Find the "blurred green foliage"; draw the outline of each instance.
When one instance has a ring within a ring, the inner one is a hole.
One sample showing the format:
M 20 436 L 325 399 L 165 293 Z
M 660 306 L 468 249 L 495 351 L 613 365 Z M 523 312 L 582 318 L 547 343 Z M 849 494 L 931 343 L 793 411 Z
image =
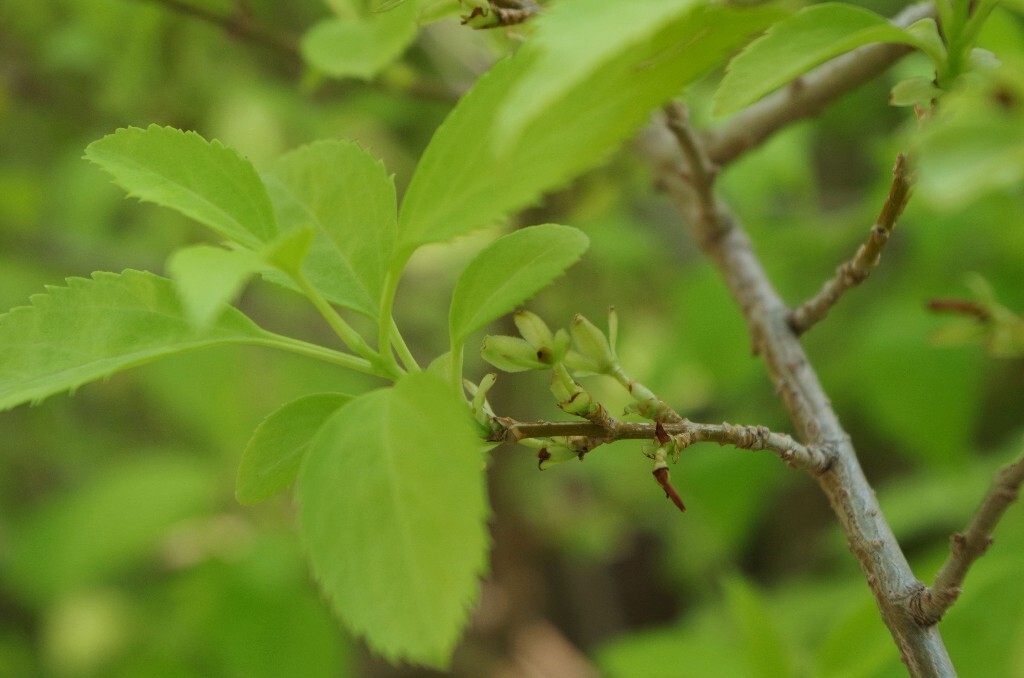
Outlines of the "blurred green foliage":
M 315 391 L 357 392 L 368 380 L 293 357 L 219 348 L 157 363 L 0 418 L 0 676 L 282 676 L 406 675 L 370 660 L 339 629 L 309 581 L 286 498 L 243 508 L 233 498 L 235 469 L 248 436 L 261 418 L 285 402 Z M 456 656 L 454 675 L 476 676 L 504 660 L 514 620 L 545 616 L 611 676 L 759 675 L 902 676 L 896 650 L 817 487 L 767 455 L 701 446 L 688 449 L 672 476 L 691 510 L 683 517 L 662 497 L 635 445 L 620 443 L 538 475 L 534 458 L 522 449 L 497 449 L 490 478 L 495 507 L 493 573 L 474 629 Z M 425 143 L 461 92 L 516 40 L 515 34 L 471 32 L 449 19 L 424 28 L 402 61 L 384 68 L 375 82 L 328 81 L 289 52 L 233 37 L 207 23 L 145 0 L 7 0 L 0 12 L 0 308 L 9 308 L 68 276 L 133 267 L 162 273 L 169 250 L 201 239 L 199 228 L 176 214 L 129 201 L 80 155 L 87 144 L 120 126 L 156 123 L 188 128 L 237 148 L 261 169 L 289 148 L 320 138 L 356 139 L 382 159 L 402 192 Z M 931 338 L 948 321 L 926 311 L 929 299 L 971 297 L 964 276 L 981 273 L 1008 309 L 1024 310 L 1024 196 L 1018 176 L 959 180 L 956 150 L 938 131 L 944 181 L 957 181 L 956 195 L 921 191 L 902 218 L 878 269 L 807 336 L 808 351 L 876 486 L 883 506 L 920 577 L 928 582 L 945 556 L 948 534 L 963 527 L 997 466 L 1021 451 L 1024 362 L 990 357 L 979 345 L 937 345 Z M 597 319 L 613 304 L 622 318 L 618 353 L 631 374 L 693 420 L 759 423 L 784 432 L 788 424 L 721 280 L 700 254 L 641 160 L 626 151 L 529 210 L 522 223 L 560 222 L 583 228 L 593 243 L 583 262 L 529 305 L 555 327 L 566 326 L 576 311 Z M 881 80 L 846 96 L 815 120 L 793 126 L 727 169 L 720 184 L 786 299 L 795 303 L 810 295 L 862 242 L 884 199 L 895 153 L 906 148 L 917 124 L 909 110 L 886 108 L 889 86 L 927 66 L 910 58 Z M 1014 505 L 941 627 L 954 661 L 966 676 L 1024 675 L 1024 535 L 1021 505 Z M 462 264 L 487 241 L 473 235 L 451 247 L 428 247 L 414 258 L 396 308 L 417 355 L 443 352 L 446 301 Z M 326 338 L 325 328 L 286 291 L 261 284 L 246 294 L 242 304 L 264 327 Z M 330 11 L 318 1 L 248 1 L 250 21 L 293 41 Z M 491 397 L 497 412 L 524 419 L 558 417 L 542 378 L 502 376 Z M 980 42 L 1014 65 L 1024 60 L 1021 15 L 999 10 Z M 614 411 L 627 401 L 614 386 L 597 378 L 585 385 Z M 692 88 L 687 102 L 705 125 L 713 81 Z M 196 5 L 227 17 L 243 3 L 197 0 Z M 487 367 L 469 355 L 468 375 L 482 375 Z M 985 126 L 956 118 L 989 143 Z M 958 91 L 963 107 L 985 89 Z M 1019 88 L 1019 73 L 1009 73 L 1005 88 Z

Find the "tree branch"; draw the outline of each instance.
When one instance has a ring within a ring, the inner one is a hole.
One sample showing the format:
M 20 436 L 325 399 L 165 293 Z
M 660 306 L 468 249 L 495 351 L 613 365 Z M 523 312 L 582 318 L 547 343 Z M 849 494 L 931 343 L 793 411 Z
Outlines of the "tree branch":
M 672 134 L 687 137 L 679 146 L 685 157 L 658 167 L 661 182 L 685 219 L 691 224 L 702 247 L 718 268 L 733 297 L 741 309 L 756 352 L 763 357 L 768 372 L 801 440 L 810 448 L 828 449 L 834 459 L 828 470 L 815 476 L 840 522 L 903 660 L 912 676 L 955 676 L 955 672 L 936 626 L 921 624 L 908 610 L 905 602 L 924 587 L 915 577 L 879 507 L 875 493 L 865 477 L 850 439 L 841 425 L 796 334 L 789 325 L 790 311 L 770 282 L 744 230 L 707 185 L 691 177 L 707 176 L 713 168 L 710 157 L 683 119 L 671 120 Z
M 258 44 L 295 57 L 299 55 L 297 37 L 274 31 L 253 21 L 247 7 L 241 2 L 235 2 L 236 10 L 231 16 L 222 15 L 180 0 L 150 0 L 180 14 L 204 21 L 220 28 L 233 37 Z
M 846 291 L 864 281 L 879 261 L 886 243 L 910 196 L 910 180 L 906 170 L 905 156 L 899 153 L 893 172 L 894 176 L 888 197 L 870 233 L 868 240 L 859 247 L 854 257 L 837 268 L 835 277 L 825 283 L 820 291 L 793 311 L 790 318 L 790 325 L 796 334 L 801 334 L 826 317 L 830 309 Z
M 865 46 L 829 61 L 736 115 L 719 128 L 704 134 L 704 144 L 708 158 L 718 165 L 724 165 L 763 142 L 770 135 L 796 121 L 816 115 L 829 103 L 866 82 L 872 80 L 912 50 L 910 46 L 892 43 L 879 43 Z M 930 2 L 910 6 L 893 19 L 892 23 L 905 28 L 919 19 L 935 16 L 935 6 Z
M 985 553 L 994 540 L 990 535 L 1010 504 L 1017 500 L 1021 486 L 1024 482 L 1024 453 L 1018 460 L 1004 467 L 996 474 L 992 485 L 965 531 L 954 535 L 951 539 L 951 554 L 940 570 L 932 587 L 922 590 L 908 600 L 908 607 L 921 624 L 936 624 L 956 601 L 961 593 L 961 586 L 968 571 L 975 561 Z
M 587 452 L 600 445 L 624 439 L 659 440 L 659 428 L 682 448 L 700 442 L 715 442 L 722 446 L 731 445 L 740 449 L 770 451 L 793 467 L 818 472 L 826 470 L 830 463 L 830 456 L 822 449 L 802 445 L 786 434 L 775 433 L 763 426 L 697 423 L 686 420 L 671 423 L 625 422 L 610 418 L 605 425 L 581 421 L 539 422 L 523 422 L 499 416 L 496 420 L 501 428 L 488 439 L 492 442 L 516 443 L 529 438 L 551 438 L 562 437 L 587 438 L 587 444 L 579 446 Z

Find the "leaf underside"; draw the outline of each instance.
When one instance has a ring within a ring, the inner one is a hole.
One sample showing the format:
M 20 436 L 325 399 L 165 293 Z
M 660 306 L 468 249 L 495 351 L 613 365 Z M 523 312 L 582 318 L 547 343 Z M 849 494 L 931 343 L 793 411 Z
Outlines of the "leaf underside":
M 714 113 L 721 116 L 735 112 L 779 88 L 829 59 L 867 44 L 885 42 L 916 43 L 912 35 L 881 16 L 863 8 L 841 3 L 824 3 L 806 8 L 771 27 L 766 34 L 748 46 L 729 63 L 725 76 L 714 98 Z
M 783 15 L 777 8 L 763 7 L 740 10 L 723 7 L 706 7 L 668 13 L 672 19 L 641 39 L 629 31 L 613 48 L 601 49 L 603 60 L 580 67 L 565 65 L 576 77 L 563 83 L 557 69 L 552 73 L 545 45 L 529 43 L 516 55 L 499 63 L 476 83 L 434 135 L 415 172 L 400 209 L 398 256 L 406 256 L 420 244 L 446 241 L 489 224 L 537 200 L 545 192 L 559 188 L 571 178 L 601 162 L 650 117 L 650 112 L 708 71 L 749 38 Z M 497 114 L 518 101 L 512 97 L 521 85 L 539 79 L 553 78 L 562 83 L 546 91 L 542 106 L 531 110 L 520 130 L 507 129 Z M 584 15 L 604 0 L 578 0 L 557 9 Z M 629 24 L 637 10 L 632 3 L 616 3 L 619 25 Z M 594 40 L 616 40 L 616 32 L 601 32 Z M 572 16 L 559 20 L 571 25 Z M 602 12 L 606 25 L 612 18 Z M 514 141 L 505 139 L 514 131 Z

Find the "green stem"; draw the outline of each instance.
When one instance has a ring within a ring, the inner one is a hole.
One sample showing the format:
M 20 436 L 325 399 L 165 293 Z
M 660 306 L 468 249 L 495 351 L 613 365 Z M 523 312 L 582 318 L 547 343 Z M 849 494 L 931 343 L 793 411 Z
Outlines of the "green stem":
M 422 371 L 420 366 L 411 352 L 406 342 L 393 318 L 390 319 L 391 333 L 391 339 L 401 361 L 406 369 L 411 372 L 417 372 Z
M 337 351 L 290 337 L 270 332 L 265 332 L 265 337 L 256 340 L 254 344 L 286 351 L 337 365 L 358 372 L 375 376 L 388 377 L 366 359 Z
M 618 381 L 630 394 L 637 403 L 647 409 L 645 416 L 661 421 L 670 422 L 682 422 L 683 418 L 646 386 L 630 378 L 617 362 L 612 365 L 607 373 Z M 643 408 L 640 413 L 645 413 Z
M 374 369 L 374 373 L 396 380 L 402 375 L 402 371 L 395 362 L 393 356 L 390 364 L 386 361 L 368 345 L 361 335 L 344 320 L 333 306 L 324 298 L 301 271 L 292 276 L 303 292 L 311 301 L 333 330 L 349 349 L 366 360 Z
M 393 317 L 393 305 L 401 272 L 405 264 L 405 260 L 395 260 L 385 278 L 378 319 L 378 356 L 390 369 L 401 370 L 392 350 L 392 342 L 395 335 L 399 337 L 400 352 L 403 346 L 408 358 L 412 357 L 395 325 Z M 414 359 L 410 362 L 406 362 L 406 367 L 410 369 L 417 364 Z M 407 356 L 403 355 L 403 361 L 407 361 Z
M 458 345 L 453 344 L 451 348 L 450 357 L 450 365 L 449 380 L 456 388 L 461 396 L 463 392 L 462 380 L 463 372 L 464 350 L 464 344 L 460 342 Z

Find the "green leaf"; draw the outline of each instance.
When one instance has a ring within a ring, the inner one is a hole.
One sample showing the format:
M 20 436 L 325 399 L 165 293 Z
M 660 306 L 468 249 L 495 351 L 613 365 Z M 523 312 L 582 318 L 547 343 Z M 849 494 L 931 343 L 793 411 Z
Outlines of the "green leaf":
M 217 141 L 208 142 L 196 133 L 152 125 L 145 130 L 133 127 L 121 129 L 89 145 L 84 156 L 99 165 L 113 176 L 116 183 L 134 197 L 174 209 L 210 227 L 222 235 L 248 247 L 255 247 L 273 237 L 277 232 L 272 206 L 261 181 L 251 164 L 236 152 Z
M 589 244 L 588 238 L 578 229 L 554 224 L 548 224 L 521 229 L 500 238 L 482 250 L 467 266 L 455 286 L 450 309 L 449 326 L 453 346 L 461 346 L 469 335 L 499 317 L 508 313 L 543 288 L 578 260 Z
M 893 42 L 917 45 L 917 40 L 914 36 L 881 16 L 856 6 L 837 3 L 824 3 L 806 8 L 771 27 L 764 36 L 752 43 L 731 61 L 714 99 L 714 114 L 724 115 L 738 111 L 829 59 L 867 44 L 881 42 Z
M 236 486 L 236 499 L 243 504 L 256 504 L 282 491 L 294 481 L 311 440 L 324 421 L 352 398 L 347 395 L 336 393 L 320 393 L 303 397 L 286 404 L 266 417 L 256 429 L 243 454 L 238 472 Z
M 230 343 L 258 343 L 266 334 L 238 310 L 228 308 L 211 327 L 203 330 L 196 329 L 182 307 L 172 281 L 144 272 L 128 270 L 121 274 L 98 272 L 90 279 L 70 278 L 67 287 L 48 287 L 48 293 L 32 296 L 32 306 L 16 308 L 0 317 L 0 411 L 30 401 L 35 402 L 61 391 L 72 390 L 85 383 L 157 358 L 199 348 Z
M 937 70 L 941 69 L 947 60 L 946 46 L 936 22 L 933 18 L 928 17 L 913 23 L 907 27 L 906 31 L 916 39 L 916 46 L 929 56 Z
M 402 378 L 394 387 L 363 394 L 344 406 L 325 423 L 314 439 L 300 471 L 297 494 L 300 504 L 300 528 L 316 576 L 339 616 L 353 632 L 364 636 L 370 647 L 390 660 L 402 660 L 445 668 L 478 593 L 477 577 L 486 569 L 488 540 L 486 525 L 488 511 L 477 430 L 466 405 L 441 378 L 425 372 Z
M 417 2 L 406 2 L 384 12 L 373 13 L 366 17 L 338 17 L 322 21 L 314 25 L 303 37 L 301 44 L 302 55 L 310 65 L 335 78 L 352 77 L 370 80 L 401 55 L 417 35 Z
M 891 90 L 889 100 L 891 106 L 912 106 L 919 103 L 927 104 L 942 94 L 941 90 L 935 86 L 933 78 L 921 77 L 907 78 L 896 83 Z
M 376 318 L 396 239 L 397 221 L 397 205 L 394 183 L 381 162 L 357 144 L 345 141 L 322 141 L 296 149 L 280 158 L 264 176 L 283 230 L 314 225 L 318 234 L 303 268 L 311 282 L 335 303 Z
M 531 38 L 526 58 L 533 57 L 530 67 L 515 84 L 498 113 L 499 125 L 505 133 L 498 141 L 502 147 L 514 143 L 523 129 L 577 85 L 601 73 L 608 62 L 622 58 L 627 49 L 633 49 L 652 39 L 664 25 L 693 13 L 696 1 L 665 2 L 661 0 L 637 0 L 627 3 L 608 2 L 604 0 L 579 1 L 556 4 L 535 22 L 536 32 Z
M 250 277 L 266 265 L 251 250 L 232 250 L 206 245 L 198 245 L 180 249 L 174 252 L 168 260 L 167 269 L 174 281 L 189 321 L 199 329 L 207 328 L 232 300 L 236 297 Z
M 459 103 L 433 137 L 416 170 L 401 206 L 398 257 L 406 256 L 420 244 L 445 241 L 491 223 L 509 213 L 527 205 L 603 160 L 648 119 L 650 112 L 720 62 L 751 35 L 779 17 L 779 9 L 768 7 L 737 9 L 722 7 L 697 7 L 673 17 L 657 31 L 641 40 L 615 41 L 615 49 L 606 49 L 606 58 L 595 66 L 582 51 L 569 57 L 586 61 L 583 67 L 564 62 L 565 71 L 573 76 L 569 85 L 550 88 L 544 102 L 519 133 L 514 144 L 501 143 L 507 132 L 496 112 L 504 110 L 521 83 L 540 77 L 559 79 L 562 71 L 548 72 L 550 59 L 540 58 L 556 35 L 538 46 L 528 43 L 518 54 L 497 64 Z M 603 0 L 578 0 L 556 8 L 584 20 L 587 12 L 604 5 Z M 634 3 L 616 3 L 623 27 L 632 23 Z M 571 17 L 561 17 L 559 35 L 570 40 Z M 608 35 L 593 36 L 595 45 Z M 538 26 L 548 19 L 541 15 Z

